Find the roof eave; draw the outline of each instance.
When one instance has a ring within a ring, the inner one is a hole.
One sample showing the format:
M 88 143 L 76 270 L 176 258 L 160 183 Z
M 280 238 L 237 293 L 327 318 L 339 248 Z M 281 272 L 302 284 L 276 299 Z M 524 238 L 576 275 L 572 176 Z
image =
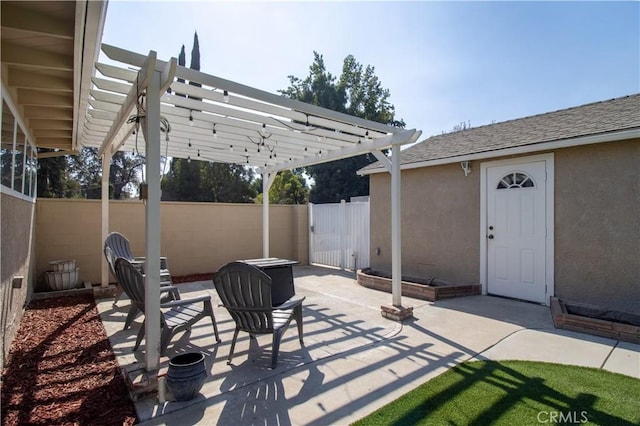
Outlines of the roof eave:
M 107 1 L 77 1 L 76 8 L 74 47 L 74 109 L 72 139 L 72 151 L 78 151 L 80 147 L 79 132 L 88 108 L 89 92 L 92 86 L 91 79 L 95 72 L 94 65 L 98 58 L 100 44 L 106 19 Z
M 429 160 L 403 164 L 401 166 L 401 170 L 413 169 L 448 164 L 465 161 L 481 160 L 503 156 L 527 154 L 537 152 L 577 146 L 626 140 L 640 138 L 640 128 L 633 128 L 599 134 L 582 136 L 573 138 L 552 141 L 494 150 Z M 357 173 L 362 176 L 386 172 L 386 169 L 379 167 L 369 169 L 361 169 Z

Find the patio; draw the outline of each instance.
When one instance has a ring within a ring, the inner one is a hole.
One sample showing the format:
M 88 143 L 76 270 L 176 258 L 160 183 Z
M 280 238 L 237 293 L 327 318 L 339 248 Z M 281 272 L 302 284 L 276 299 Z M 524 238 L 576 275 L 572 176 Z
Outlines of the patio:
M 159 404 L 155 394 L 135 401 L 139 421 L 146 424 L 347 424 L 360 418 L 458 363 L 470 359 L 529 359 L 589 366 L 640 377 L 640 346 L 555 329 L 548 307 L 499 298 L 480 296 L 453 299 L 434 303 L 405 298 L 406 305 L 414 307 L 414 320 L 402 323 L 386 320 L 380 316 L 380 306 L 389 302 L 390 294 L 360 287 L 352 274 L 315 266 L 297 266 L 294 271 L 297 294 L 306 296 L 304 307 L 304 348 L 300 347 L 294 325 L 285 333 L 280 350 L 278 368 L 270 370 L 271 336 L 258 336 L 258 345 L 250 345 L 247 334 L 240 334 L 232 366 L 226 364 L 234 324 L 225 309 L 216 307 L 219 300 L 211 282 L 200 282 L 178 285 L 184 298 L 204 294 L 211 295 L 222 342 L 216 346 L 211 325 L 204 319 L 188 334 L 178 335 L 169 346 L 167 356 L 161 358 L 161 370 L 166 367 L 169 358 L 181 352 L 196 351 L 205 353 L 209 375 L 199 397 L 191 401 Z M 122 332 L 129 301 L 121 300 L 115 310 L 110 299 L 98 300 L 98 308 L 120 366 L 126 371 L 139 369 L 144 361 L 144 350 L 132 353 L 137 326 Z

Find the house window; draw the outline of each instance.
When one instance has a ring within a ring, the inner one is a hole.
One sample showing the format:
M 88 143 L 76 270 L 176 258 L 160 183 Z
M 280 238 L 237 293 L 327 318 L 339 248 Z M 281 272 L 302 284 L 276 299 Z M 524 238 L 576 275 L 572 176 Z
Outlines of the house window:
M 536 187 L 533 181 L 527 174 L 519 172 L 511 172 L 503 177 L 497 185 L 497 189 L 527 188 Z
M 36 196 L 37 165 L 36 150 L 25 133 L 20 122 L 5 99 L 3 94 L 0 115 L 2 119 L 0 123 L 0 188 L 2 192 L 22 197 L 32 201 Z

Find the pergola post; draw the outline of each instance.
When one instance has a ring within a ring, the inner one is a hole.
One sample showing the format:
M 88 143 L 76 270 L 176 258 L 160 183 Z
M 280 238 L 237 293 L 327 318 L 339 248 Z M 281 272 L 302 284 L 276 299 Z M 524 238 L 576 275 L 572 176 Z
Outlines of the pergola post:
M 401 224 L 401 181 L 400 158 L 400 145 L 393 145 L 391 163 L 392 163 L 391 178 L 391 215 L 392 227 L 391 231 L 392 241 L 392 302 L 395 307 L 402 307 L 401 298 Z
M 161 75 L 159 71 L 152 70 L 148 76 L 149 80 L 146 92 L 146 116 L 142 123 L 145 130 L 145 166 L 148 192 L 145 211 L 146 225 L 145 302 L 145 341 L 146 345 L 145 362 L 146 371 L 153 371 L 158 369 L 160 356 L 160 238 L 161 231 L 160 220 L 160 199 L 161 195 L 160 184 L 161 173 L 160 164 L 161 151 L 160 146 L 160 87 Z
M 269 250 L 270 243 L 269 236 L 269 190 L 274 181 L 277 172 L 270 173 L 262 173 L 263 193 L 263 218 L 263 257 L 266 258 L 270 257 Z
M 101 233 L 102 237 L 100 251 L 103 249 L 102 245 L 106 239 L 109 232 L 109 185 L 110 167 L 112 155 L 110 149 L 104 151 L 101 156 L 102 166 L 101 189 L 101 204 L 102 226 Z M 101 287 L 107 287 L 109 283 L 109 268 L 105 258 L 101 256 L 102 260 L 101 267 Z
M 392 276 L 392 305 L 389 306 L 385 305 L 381 306 L 383 316 L 390 319 L 401 321 L 412 317 L 413 307 L 402 307 L 402 287 L 401 222 L 401 178 L 400 155 L 400 144 L 393 144 L 390 164 L 388 159 L 384 159 L 381 153 L 376 155 L 382 162 L 385 167 L 389 169 L 390 165 L 391 180 L 391 222 Z

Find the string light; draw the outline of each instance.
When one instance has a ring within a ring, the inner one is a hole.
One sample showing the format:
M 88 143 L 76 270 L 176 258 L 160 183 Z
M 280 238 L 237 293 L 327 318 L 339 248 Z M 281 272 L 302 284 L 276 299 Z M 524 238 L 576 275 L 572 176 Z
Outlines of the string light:
M 187 161 L 189 164 L 191 161 L 191 160 L 190 156 L 188 156 Z
M 192 128 L 194 125 L 194 121 L 191 110 L 190 109 L 189 116 L 189 124 Z
M 229 101 L 229 95 L 227 90 L 224 90 L 223 93 L 223 99 L 225 103 L 228 103 Z
M 216 124 L 214 122 L 213 125 L 213 131 L 212 131 L 214 139 L 217 139 L 218 135 L 217 134 L 216 127 L 215 129 Z
M 306 117 L 305 130 L 308 131 L 310 130 L 309 118 L 307 114 Z
M 230 150 L 232 153 L 234 149 L 233 145 L 230 145 Z

